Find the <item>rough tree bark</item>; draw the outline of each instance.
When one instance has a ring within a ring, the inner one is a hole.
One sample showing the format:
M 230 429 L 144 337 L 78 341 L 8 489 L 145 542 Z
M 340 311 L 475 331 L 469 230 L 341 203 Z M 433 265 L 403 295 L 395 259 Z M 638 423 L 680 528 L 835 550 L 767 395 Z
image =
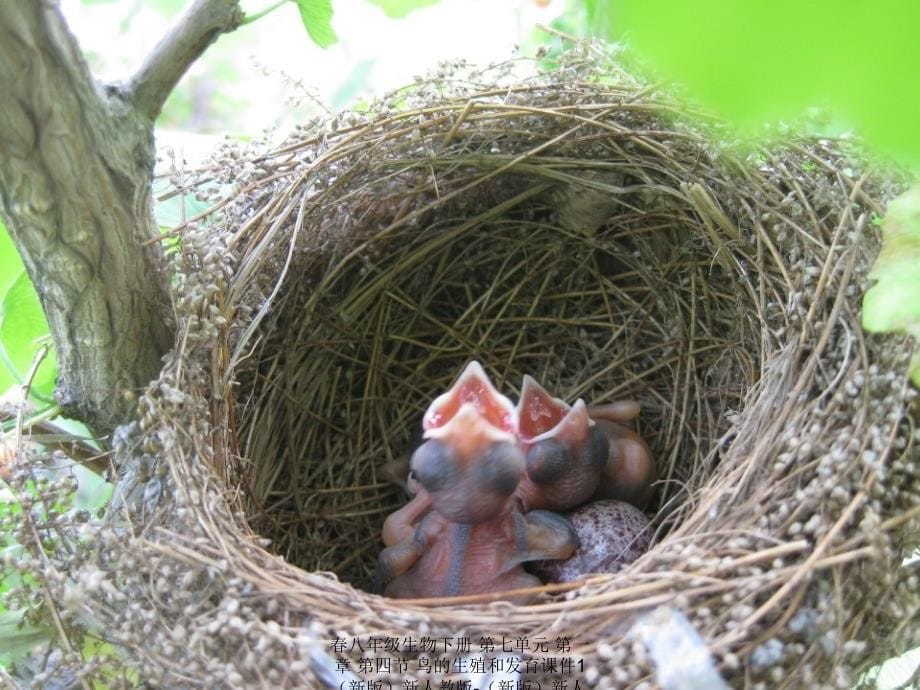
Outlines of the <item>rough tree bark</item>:
M 97 433 L 105 434 L 132 415 L 133 405 L 127 392 L 138 392 L 158 373 L 162 356 L 172 345 L 171 302 L 157 227 L 153 219 L 151 188 L 154 159 L 153 123 L 170 91 L 185 71 L 221 33 L 235 29 L 243 19 L 236 0 L 195 0 L 155 48 L 136 75 L 125 84 L 100 84 L 94 80 L 55 3 L 45 0 L 0 2 L 0 211 L 36 288 L 50 326 L 60 368 L 55 395 L 67 415 L 86 421 Z

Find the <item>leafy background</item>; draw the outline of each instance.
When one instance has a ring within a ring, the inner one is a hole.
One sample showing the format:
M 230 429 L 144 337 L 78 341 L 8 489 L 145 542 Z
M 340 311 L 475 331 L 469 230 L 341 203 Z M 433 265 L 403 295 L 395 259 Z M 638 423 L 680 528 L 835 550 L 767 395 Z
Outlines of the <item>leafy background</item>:
M 920 94 L 920 42 L 914 37 L 920 22 L 920 3 L 903 0 L 774 0 L 768 3 L 683 0 L 243 0 L 251 24 L 219 40 L 179 83 L 157 123 L 158 148 L 172 174 L 201 157 L 225 135 L 241 138 L 285 133 L 294 123 L 368 101 L 374 95 L 412 81 L 412 75 L 434 68 L 437 61 L 461 57 L 475 62 L 506 61 L 518 45 L 524 54 L 549 49 L 548 60 L 562 45 L 562 36 L 595 37 L 628 45 L 625 57 L 652 75 L 684 87 L 688 96 L 736 125 L 739 141 L 755 142 L 770 123 L 804 118 L 826 136 L 858 131 L 868 148 L 916 173 L 920 167 Z M 185 0 L 63 0 L 62 7 L 94 73 L 102 79 L 119 79 L 130 73 L 185 5 Z M 865 296 L 864 325 L 867 330 L 909 333 L 920 341 L 920 187 L 914 187 L 893 203 L 882 225 L 884 247 L 871 275 L 878 280 Z M 0 394 L 6 402 L 16 400 L 37 356 L 50 342 L 38 297 L 0 220 Z M 56 371 L 52 350 L 36 369 L 29 393 L 32 413 L 83 439 L 88 433 L 79 424 L 57 418 L 52 395 Z M 0 665 L 19 658 L 50 632 L 24 623 L 22 611 L 0 607 Z M 81 486 L 71 510 L 96 510 L 108 499 L 107 485 L 90 472 L 78 467 L 59 470 L 76 473 Z M 157 218 L 165 230 L 203 209 L 193 201 L 173 195 L 157 203 Z M 917 649 L 877 675 L 878 687 L 894 687 L 920 659 Z M 0 482 L 0 522 L 15 513 L 19 504 Z M 19 584 L 14 571 L 0 569 L 0 595 Z M 20 547 L 0 532 L 0 551 L 14 558 Z M 82 651 L 87 656 L 112 653 L 97 643 Z M 920 353 L 910 365 L 914 381 L 920 386 Z M 0 470 L 9 447 L 0 444 Z M 553 33 L 537 28 L 538 22 L 553 28 Z

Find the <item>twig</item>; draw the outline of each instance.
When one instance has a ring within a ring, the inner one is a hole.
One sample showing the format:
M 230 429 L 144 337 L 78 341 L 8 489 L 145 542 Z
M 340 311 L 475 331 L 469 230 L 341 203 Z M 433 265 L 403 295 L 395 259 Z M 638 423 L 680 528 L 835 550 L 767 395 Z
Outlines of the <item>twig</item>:
M 130 82 L 128 87 L 129 97 L 137 109 L 151 120 L 155 120 L 172 90 L 188 69 L 221 34 L 233 31 L 243 22 L 244 17 L 236 0 L 195 0 L 186 8 L 163 38 L 154 47 Z
M 20 403 L 17 405 L 15 419 L 15 445 L 17 449 L 22 449 L 22 432 L 23 428 L 25 411 L 30 390 L 39 367 L 47 355 L 49 350 L 49 346 L 45 345 L 39 349 L 34 358 L 27 376 L 20 389 Z M 17 458 L 21 457 L 17 452 Z
M 247 14 L 243 22 L 245 24 L 250 24 L 273 12 L 288 2 L 288 0 L 278 0 L 260 11 Z
M 12 421 L 19 436 L 26 429 L 30 441 L 56 448 L 75 461 L 100 475 L 108 468 L 107 453 L 103 453 L 74 435 L 68 433 L 49 421 L 49 417 L 60 415 L 60 409 L 54 405 L 49 410 L 26 418 L 27 402 L 32 383 L 39 367 L 49 352 L 48 346 L 43 346 L 36 354 L 25 383 L 21 387 L 20 401 L 15 407 L 15 412 L 9 409 L 0 409 L 0 422 Z M 16 438 L 17 448 L 22 442 L 23 438 Z

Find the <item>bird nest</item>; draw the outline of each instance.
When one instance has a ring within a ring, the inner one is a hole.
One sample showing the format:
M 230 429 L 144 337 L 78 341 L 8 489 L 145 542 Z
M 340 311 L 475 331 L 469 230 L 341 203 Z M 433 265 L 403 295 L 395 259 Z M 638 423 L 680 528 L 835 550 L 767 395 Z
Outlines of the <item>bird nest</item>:
M 891 190 L 834 142 L 794 137 L 755 151 L 729 145 L 719 127 L 686 117 L 686 107 L 610 65 L 580 55 L 542 77 L 515 82 L 502 73 L 448 69 L 360 113 L 311 124 L 271 151 L 226 147 L 195 183 L 232 186 L 215 223 L 193 222 L 180 230 L 177 292 L 178 338 L 161 375 L 140 400 L 139 423 L 121 429 L 115 443 L 121 479 L 108 516 L 65 579 L 83 595 L 75 606 L 125 651 L 121 661 L 154 685 L 173 687 L 340 687 L 342 683 L 464 681 L 481 665 L 489 676 L 584 687 L 719 687 L 719 675 L 734 687 L 846 687 L 868 666 L 916 642 L 917 587 L 902 562 L 917 546 L 918 442 L 910 410 L 914 393 L 903 374 L 910 352 L 903 338 L 868 336 L 860 328 L 860 304 L 879 239 L 874 222 Z M 649 514 L 655 533 L 651 550 L 620 572 L 542 588 L 531 605 L 477 599 L 395 600 L 370 592 L 384 517 L 407 501 L 397 481 L 419 436 L 424 408 L 475 358 L 504 392 L 516 394 L 525 373 L 568 402 L 634 399 L 642 405 L 637 427 L 652 449 L 660 477 Z

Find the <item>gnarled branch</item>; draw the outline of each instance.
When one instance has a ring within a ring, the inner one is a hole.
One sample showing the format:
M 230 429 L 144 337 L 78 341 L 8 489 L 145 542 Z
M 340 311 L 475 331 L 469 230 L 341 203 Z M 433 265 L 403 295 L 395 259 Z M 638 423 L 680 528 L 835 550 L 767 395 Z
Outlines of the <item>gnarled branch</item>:
M 129 97 L 136 109 L 152 120 L 158 115 L 165 101 L 181 77 L 200 55 L 222 34 L 236 29 L 242 23 L 243 15 L 236 0 L 197 0 L 189 5 L 170 30 L 155 46 L 128 86 Z
M 127 90 L 101 85 L 92 78 L 78 46 L 55 4 L 47 2 L 0 2 L 0 174 L 0 210 L 36 289 L 48 320 L 57 354 L 59 373 L 55 395 L 68 415 L 84 420 L 99 433 L 107 433 L 133 414 L 133 404 L 125 393 L 141 390 L 159 371 L 162 356 L 172 345 L 171 307 L 167 276 L 152 211 L 151 185 L 154 161 L 153 118 L 183 71 L 220 32 L 210 17 L 234 15 L 237 3 L 226 0 L 196 0 L 181 21 L 156 48 Z M 170 57 L 173 48 L 182 54 Z M 228 21 L 223 30 L 236 26 Z

